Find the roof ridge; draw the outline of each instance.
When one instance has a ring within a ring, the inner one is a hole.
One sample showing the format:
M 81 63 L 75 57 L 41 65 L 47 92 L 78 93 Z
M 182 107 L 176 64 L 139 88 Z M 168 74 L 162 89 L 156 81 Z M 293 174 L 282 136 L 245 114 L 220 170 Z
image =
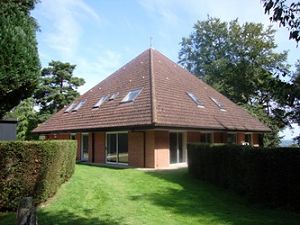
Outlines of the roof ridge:
M 153 71 L 153 59 L 152 48 L 149 48 L 149 66 L 150 84 L 150 89 L 151 107 L 151 113 L 152 119 L 151 119 L 152 124 L 155 124 L 157 122 L 156 115 L 156 106 L 155 91 L 155 85 Z

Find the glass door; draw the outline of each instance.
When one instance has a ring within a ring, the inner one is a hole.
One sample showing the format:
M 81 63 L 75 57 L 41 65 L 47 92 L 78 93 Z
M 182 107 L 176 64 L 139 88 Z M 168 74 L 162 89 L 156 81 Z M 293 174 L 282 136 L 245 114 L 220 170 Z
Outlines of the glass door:
M 89 157 L 88 156 L 88 151 L 89 145 L 88 147 L 89 141 L 89 134 L 82 134 L 81 137 L 81 160 L 84 161 L 88 161 Z
M 119 133 L 107 133 L 106 136 L 106 160 L 107 162 L 128 164 L 128 133 L 126 132 L 123 132 Z
M 169 138 L 170 142 L 170 162 L 171 164 L 175 163 L 179 163 L 184 162 L 183 151 L 183 137 L 182 133 L 177 132 L 173 132 L 171 133 Z

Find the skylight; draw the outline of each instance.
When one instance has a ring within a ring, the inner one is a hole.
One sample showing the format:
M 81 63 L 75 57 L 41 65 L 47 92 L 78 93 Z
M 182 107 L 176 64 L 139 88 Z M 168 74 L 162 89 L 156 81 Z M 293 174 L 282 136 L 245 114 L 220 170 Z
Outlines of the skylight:
M 98 108 L 110 97 L 108 96 L 102 96 L 98 101 L 93 107 L 94 108 Z
M 112 94 L 110 98 L 109 97 L 109 101 L 114 100 L 119 94 L 119 92 L 115 92 L 117 93 Z
M 124 103 L 134 101 L 140 93 L 141 93 L 142 89 L 134 89 L 136 90 L 129 91 L 129 93 L 123 98 L 121 102 Z
M 221 111 L 226 111 L 223 104 L 222 104 L 216 99 L 212 97 L 209 98 L 218 106 Z
M 197 107 L 202 108 L 204 108 L 204 105 L 199 98 L 194 95 L 194 94 L 190 92 L 186 92 L 189 97 L 197 104 Z
M 77 111 L 83 106 L 86 101 L 86 99 L 82 100 L 80 100 L 80 101 L 77 105 L 72 111 Z
M 70 105 L 69 106 L 64 112 L 67 113 L 71 111 L 76 104 L 74 103 L 73 103 Z

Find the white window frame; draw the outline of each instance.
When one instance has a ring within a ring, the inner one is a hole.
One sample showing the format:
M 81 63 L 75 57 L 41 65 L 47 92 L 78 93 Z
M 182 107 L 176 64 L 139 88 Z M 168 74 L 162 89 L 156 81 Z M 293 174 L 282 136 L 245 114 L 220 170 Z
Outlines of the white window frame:
M 193 93 L 189 91 L 186 92 L 186 93 L 193 101 L 197 106 L 199 108 L 205 108 L 205 107 L 202 101 Z
M 213 97 L 209 97 L 215 104 L 216 105 L 217 105 L 221 112 L 222 111 L 226 111 L 226 110 L 223 104 L 222 103 L 221 104 L 219 100 Z
M 68 108 L 63 112 L 67 113 L 71 112 L 73 108 L 74 108 L 76 104 L 73 102 L 72 104 L 68 106 Z
M 93 108 L 100 108 L 100 106 L 104 104 L 109 98 L 109 95 L 105 95 L 107 96 L 102 96 L 93 106 Z
M 136 89 L 130 90 L 127 94 L 122 100 L 121 103 L 123 103 L 134 102 L 138 96 L 139 96 L 143 89 L 144 88 L 138 88 Z M 132 99 L 130 101 L 129 97 L 132 92 L 136 92 L 137 90 L 137 92 L 136 96 Z
M 233 144 L 238 144 L 237 141 L 238 141 L 238 137 L 237 132 L 227 132 L 226 135 L 226 144 L 230 144 L 232 143 L 228 143 L 228 139 L 227 135 L 230 134 L 234 134 L 235 136 L 235 143 Z
M 109 97 L 108 101 L 112 101 L 112 100 L 116 99 L 117 96 L 118 98 L 119 92 L 115 92 L 117 93 L 114 93 Z
M 72 112 L 76 112 L 77 111 L 86 103 L 87 99 L 81 99 L 74 109 L 72 109 Z

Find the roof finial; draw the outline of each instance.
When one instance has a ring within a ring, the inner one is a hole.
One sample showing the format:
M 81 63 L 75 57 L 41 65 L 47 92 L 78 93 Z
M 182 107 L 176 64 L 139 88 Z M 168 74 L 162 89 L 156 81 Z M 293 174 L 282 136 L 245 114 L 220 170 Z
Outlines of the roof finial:
M 150 36 L 150 48 L 152 48 L 152 40 L 153 40 L 152 36 Z

